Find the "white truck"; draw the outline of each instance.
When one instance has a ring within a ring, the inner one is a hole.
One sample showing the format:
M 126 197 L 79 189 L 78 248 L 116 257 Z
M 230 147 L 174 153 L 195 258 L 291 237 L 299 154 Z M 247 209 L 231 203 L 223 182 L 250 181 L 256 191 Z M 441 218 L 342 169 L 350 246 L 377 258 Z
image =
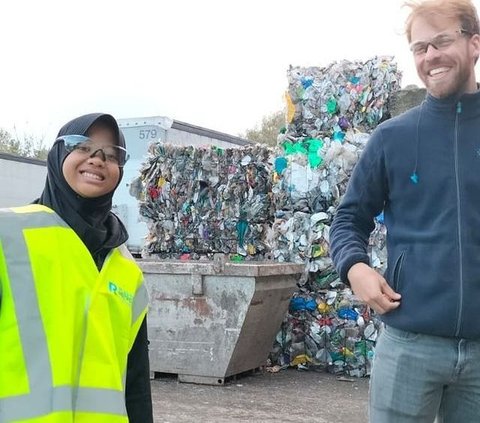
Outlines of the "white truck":
M 125 166 L 123 179 L 113 198 L 113 211 L 119 215 L 126 226 L 129 233 L 128 247 L 134 255 L 140 253 L 147 230 L 146 224 L 140 220 L 137 201 L 129 192 L 130 183 L 137 177 L 150 143 L 157 141 L 179 145 L 214 145 L 224 148 L 231 148 L 250 144 L 247 140 L 238 137 L 160 116 L 122 119 L 117 120 L 125 136 L 130 158 Z M 0 207 L 8 207 L 28 204 L 38 197 L 44 188 L 47 171 L 46 162 L 41 160 L 21 157 L 5 153 L 0 153 Z

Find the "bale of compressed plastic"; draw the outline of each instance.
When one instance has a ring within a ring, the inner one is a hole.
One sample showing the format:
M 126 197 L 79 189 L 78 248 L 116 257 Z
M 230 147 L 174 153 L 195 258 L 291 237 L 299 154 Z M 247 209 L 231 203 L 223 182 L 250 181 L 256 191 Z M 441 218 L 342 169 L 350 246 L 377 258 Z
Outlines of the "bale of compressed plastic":
M 340 61 L 325 67 L 292 67 L 288 70 L 287 111 L 287 128 L 278 138 L 280 153 L 275 159 L 273 191 L 276 205 L 274 227 L 278 234 L 273 253 L 276 260 L 302 262 L 307 266 L 299 289 L 292 299 L 290 308 L 272 350 L 270 361 L 276 365 L 319 366 L 335 373 L 345 372 L 352 376 L 364 376 L 369 374 L 376 336 L 381 322 L 365 305 L 358 301 L 348 288 L 338 278 L 329 255 L 329 231 L 336 209 L 345 193 L 349 178 L 369 138 L 371 132 L 381 121 L 390 118 L 391 97 L 399 90 L 401 75 L 392 57 L 376 57 L 365 62 Z M 371 265 L 381 272 L 386 267 L 385 230 L 381 216 L 377 216 L 375 229 L 370 238 Z
M 384 119 L 390 117 L 388 110 L 390 96 L 400 89 L 401 74 L 393 57 L 389 56 L 380 56 L 364 61 L 346 61 L 334 62 L 325 67 L 290 67 L 287 72 L 288 82 L 288 90 L 286 94 L 289 120 L 287 135 L 294 138 L 310 137 L 315 138 L 326 134 L 334 139 L 342 139 L 344 131 L 349 128 L 354 128 L 362 132 L 370 132 Z
M 215 146 L 195 147 L 156 143 L 151 146 L 140 175 L 143 188 L 138 196 L 140 200 L 140 213 L 148 224 L 149 232 L 144 249 L 145 255 L 156 255 L 162 258 L 193 258 L 201 256 L 211 256 L 216 253 L 235 254 L 242 256 L 262 255 L 270 251 L 263 242 L 273 215 L 273 204 L 271 196 L 271 161 L 272 149 L 262 145 L 253 145 L 240 148 L 231 148 L 223 149 Z

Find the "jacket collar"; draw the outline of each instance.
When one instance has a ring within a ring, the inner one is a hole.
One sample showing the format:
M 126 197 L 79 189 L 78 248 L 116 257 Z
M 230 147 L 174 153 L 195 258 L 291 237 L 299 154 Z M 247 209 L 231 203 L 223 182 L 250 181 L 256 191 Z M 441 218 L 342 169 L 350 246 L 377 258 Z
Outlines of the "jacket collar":
M 463 115 L 478 115 L 480 112 L 480 90 L 473 93 L 460 95 L 462 96 L 454 95 L 440 99 L 428 94 L 427 95 L 425 101 L 426 109 L 436 112 L 443 112 L 454 113 L 459 110 L 461 111 Z

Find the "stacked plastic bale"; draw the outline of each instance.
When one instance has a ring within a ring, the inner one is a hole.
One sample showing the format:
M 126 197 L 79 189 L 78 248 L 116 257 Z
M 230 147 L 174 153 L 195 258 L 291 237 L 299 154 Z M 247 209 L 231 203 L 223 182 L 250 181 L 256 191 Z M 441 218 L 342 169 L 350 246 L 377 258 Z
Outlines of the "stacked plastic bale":
M 282 366 L 297 366 L 303 369 L 312 367 L 324 369 L 336 374 L 346 373 L 350 376 L 360 377 L 370 375 L 371 363 L 374 353 L 374 346 L 378 334 L 379 322 L 371 313 L 368 307 L 358 301 L 349 289 L 342 288 L 335 284 L 326 290 L 321 291 L 305 287 L 294 295 L 291 302 L 289 311 L 276 338 L 270 357 L 272 363 Z
M 373 129 L 384 119 L 389 117 L 388 102 L 390 95 L 399 89 L 401 76 L 392 57 L 376 57 L 365 62 L 336 62 L 325 68 L 290 68 L 288 72 L 289 89 L 286 95 L 287 105 L 287 127 L 285 133 L 279 136 L 279 145 L 284 153 L 275 158 L 274 171 L 275 229 L 279 232 L 273 255 L 280 261 L 305 262 L 306 270 L 299 291 L 293 296 L 289 312 L 278 335 L 270 357 L 273 365 L 310 365 L 324 367 L 336 373 L 345 372 L 352 376 L 363 376 L 369 373 L 374 344 L 380 323 L 338 278 L 329 255 L 329 230 L 336 208 L 345 192 L 349 177 Z M 376 228 L 370 239 L 372 265 L 382 272 L 386 263 L 385 230 L 379 215 Z
M 149 153 L 139 176 L 143 186 L 139 191 L 140 212 L 147 224 L 149 230 L 144 249 L 145 255 L 154 255 L 161 258 L 198 259 L 202 257 L 211 257 L 215 253 L 222 253 L 239 258 L 262 258 L 270 251 L 265 242 L 271 224 L 273 213 L 271 173 L 272 149 L 261 145 L 223 149 L 214 146 L 196 147 L 157 143 L 150 146 Z
M 274 248 L 274 257 L 279 261 L 290 261 L 306 263 L 306 272 L 304 280 L 313 272 L 319 272 L 332 265 L 329 255 L 329 240 L 328 235 L 332 219 L 341 197 L 345 191 L 349 177 L 368 138 L 368 134 L 361 133 L 355 134 L 349 130 L 342 142 L 333 141 L 329 138 L 300 140 L 295 143 L 284 141 L 284 155 L 277 157 L 274 162 L 274 184 L 273 189 L 275 205 L 275 216 L 274 227 L 278 234 Z M 312 165 L 309 155 L 319 158 L 318 164 Z M 316 142 L 314 153 L 311 147 Z

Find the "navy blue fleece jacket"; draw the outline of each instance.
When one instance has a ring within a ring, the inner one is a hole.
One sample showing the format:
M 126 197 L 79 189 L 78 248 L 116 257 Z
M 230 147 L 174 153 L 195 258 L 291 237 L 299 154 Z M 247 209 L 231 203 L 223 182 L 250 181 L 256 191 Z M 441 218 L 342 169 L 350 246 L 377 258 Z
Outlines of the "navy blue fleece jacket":
M 357 262 L 369 263 L 367 252 L 368 238 L 374 226 L 374 219 L 383 209 L 387 228 L 388 266 L 384 276 L 393 289 L 402 295 L 401 304 L 398 308 L 381 316 L 386 323 L 398 328 L 414 332 L 451 337 L 480 338 L 480 321 L 478 314 L 480 299 L 480 92 L 456 98 L 437 99 L 428 95 L 422 104 L 397 117 L 381 123 L 372 134 L 354 170 L 330 230 L 331 255 L 342 280 L 348 283 L 347 276 L 349 269 Z

